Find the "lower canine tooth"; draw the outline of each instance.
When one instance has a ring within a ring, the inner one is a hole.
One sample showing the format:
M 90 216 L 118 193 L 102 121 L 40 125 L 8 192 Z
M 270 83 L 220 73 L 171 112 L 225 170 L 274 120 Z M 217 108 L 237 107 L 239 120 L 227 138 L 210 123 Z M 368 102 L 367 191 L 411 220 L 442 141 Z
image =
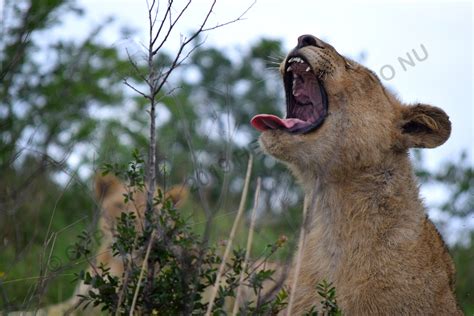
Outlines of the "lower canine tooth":
M 289 66 L 286 71 L 288 72 L 292 71 L 292 70 L 291 66 Z
M 310 67 L 307 67 L 306 70 L 306 72 L 309 72 L 310 71 Z

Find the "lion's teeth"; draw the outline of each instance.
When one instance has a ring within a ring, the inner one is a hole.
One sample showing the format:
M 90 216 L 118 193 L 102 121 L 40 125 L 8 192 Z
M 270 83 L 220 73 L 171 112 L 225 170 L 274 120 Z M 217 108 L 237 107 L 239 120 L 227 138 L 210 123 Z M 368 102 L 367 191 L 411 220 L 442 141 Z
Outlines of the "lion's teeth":
M 309 72 L 311 70 L 309 66 L 306 68 L 306 72 Z
M 304 60 L 299 57 L 294 57 L 288 60 L 290 61 L 287 62 L 291 63 L 296 62 L 301 63 L 305 63 Z
M 290 65 L 286 70 L 288 72 L 292 71 L 292 69 Z

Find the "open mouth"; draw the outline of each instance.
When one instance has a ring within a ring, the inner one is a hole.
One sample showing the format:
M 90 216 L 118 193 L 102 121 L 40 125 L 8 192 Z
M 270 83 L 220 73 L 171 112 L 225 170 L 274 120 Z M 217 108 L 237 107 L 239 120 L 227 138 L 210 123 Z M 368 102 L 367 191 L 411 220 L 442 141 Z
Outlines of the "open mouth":
M 289 58 L 285 66 L 284 83 L 287 106 L 287 114 L 285 120 L 274 115 L 266 114 L 260 114 L 253 117 L 251 121 L 252 126 L 260 131 L 271 130 L 284 130 L 291 133 L 298 134 L 302 134 L 310 132 L 321 126 L 328 113 L 328 104 L 327 95 L 322 83 L 309 64 L 301 57 L 296 56 Z

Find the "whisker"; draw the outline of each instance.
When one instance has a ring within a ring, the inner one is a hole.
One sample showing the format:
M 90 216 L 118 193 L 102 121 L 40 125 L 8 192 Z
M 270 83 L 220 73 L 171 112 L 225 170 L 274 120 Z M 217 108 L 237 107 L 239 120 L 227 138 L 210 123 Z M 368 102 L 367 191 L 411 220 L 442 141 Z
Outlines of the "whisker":
M 281 60 L 285 59 L 286 56 L 284 55 L 275 55 L 277 56 L 273 55 L 274 56 L 270 55 L 269 54 L 268 58 L 276 60 Z

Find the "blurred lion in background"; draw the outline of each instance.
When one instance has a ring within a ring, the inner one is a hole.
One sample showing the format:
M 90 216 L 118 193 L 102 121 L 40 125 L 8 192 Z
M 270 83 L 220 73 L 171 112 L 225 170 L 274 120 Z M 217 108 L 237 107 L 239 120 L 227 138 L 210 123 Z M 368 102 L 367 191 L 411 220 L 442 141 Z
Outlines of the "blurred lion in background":
M 94 257 L 93 267 L 88 268 L 89 273 L 94 274 L 96 269 L 101 265 L 110 269 L 110 275 L 114 276 L 121 277 L 124 271 L 123 260 L 118 256 L 113 255 L 112 247 L 115 237 L 115 229 L 118 219 L 122 212 L 131 212 L 135 213 L 138 222 L 143 220 L 146 207 L 146 192 L 142 192 L 130 187 L 115 176 L 111 175 L 99 176 L 94 179 L 94 190 L 95 196 L 101 208 L 98 229 L 102 236 L 99 246 Z M 89 307 L 86 311 L 82 311 L 80 307 L 76 309 L 81 301 L 79 295 L 85 295 L 91 290 L 90 286 L 85 284 L 81 281 L 77 286 L 72 297 L 66 301 L 37 310 L 36 315 L 88 314 L 97 312 Z M 186 187 L 182 186 L 175 186 L 164 192 L 165 199 L 170 199 L 175 206 L 179 206 L 187 199 L 188 191 Z M 133 190 L 133 201 L 130 200 L 125 203 L 124 195 L 128 194 Z

